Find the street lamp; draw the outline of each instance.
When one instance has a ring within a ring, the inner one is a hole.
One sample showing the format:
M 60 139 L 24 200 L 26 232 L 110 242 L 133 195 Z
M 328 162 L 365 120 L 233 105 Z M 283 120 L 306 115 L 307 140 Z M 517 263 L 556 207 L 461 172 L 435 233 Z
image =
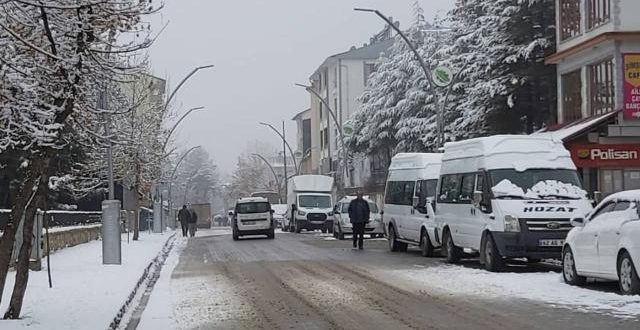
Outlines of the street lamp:
M 175 222 L 173 222 L 175 219 L 173 212 L 172 186 L 176 172 L 182 162 L 186 157 L 189 154 L 196 149 L 201 148 L 201 146 L 196 146 L 187 150 L 180 158 L 176 164 L 169 179 L 168 200 L 169 198 L 169 213 L 170 215 L 175 229 Z
M 273 131 L 283 140 L 283 144 L 289 151 L 290 152 L 296 173 L 297 174 L 299 174 L 299 168 L 297 163 L 295 159 L 295 155 L 291 147 L 287 141 L 286 142 L 285 132 L 284 121 L 283 124 L 282 132 L 278 131 L 273 125 L 267 123 L 261 122 L 258 124 L 268 127 Z M 285 149 L 284 158 L 285 168 L 286 170 L 286 151 Z
M 414 54 L 416 59 L 419 63 L 426 77 L 429 84 L 429 88 L 433 89 L 435 85 L 429 69 L 426 63 L 415 47 L 405 34 L 401 31 L 397 25 L 393 23 L 390 19 L 378 10 L 376 9 L 358 8 L 354 8 L 355 11 L 374 13 L 382 19 L 392 28 L 397 32 Z M 452 82 L 449 89 L 446 93 L 442 107 L 437 114 L 437 150 L 444 144 L 443 125 L 444 118 L 443 117 L 447 100 L 453 86 Z
M 276 172 L 272 165 L 270 164 L 268 160 L 261 155 L 256 153 L 253 153 L 252 155 L 262 160 L 270 169 L 274 177 L 277 186 L 279 198 L 282 204 L 283 199 L 282 196 L 282 189 L 280 181 Z
M 337 128 L 337 130 L 340 136 L 340 142 L 342 147 L 343 155 L 343 173 L 345 177 L 348 177 L 347 162 L 347 153 L 346 146 L 344 140 L 344 134 L 342 124 L 338 120 L 336 114 L 327 101 L 311 86 L 296 83 L 295 85 L 299 87 L 305 88 L 305 90 L 313 95 L 319 99 L 331 116 Z M 346 185 L 345 181 L 342 185 Z
M 213 65 L 206 65 L 204 66 L 200 66 L 193 69 L 188 75 L 184 77 L 172 92 L 166 102 L 165 107 L 164 106 L 165 112 L 168 107 L 168 106 L 182 86 L 194 75 L 199 71 L 205 69 L 213 68 L 215 66 Z
M 181 116 L 168 133 L 162 148 L 163 152 L 165 150 L 170 138 L 176 129 L 183 120 L 193 112 L 195 111 L 202 110 L 205 108 L 203 107 L 195 107 L 197 108 L 192 108 L 188 110 L 185 114 Z

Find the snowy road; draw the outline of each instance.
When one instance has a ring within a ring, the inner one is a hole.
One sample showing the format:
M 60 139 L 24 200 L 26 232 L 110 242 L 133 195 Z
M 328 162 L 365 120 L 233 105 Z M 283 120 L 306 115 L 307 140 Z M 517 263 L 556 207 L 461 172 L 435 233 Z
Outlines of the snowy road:
M 464 267 L 444 265 L 440 259 L 421 258 L 417 252 L 394 254 L 387 252 L 385 240 L 368 240 L 364 251 L 351 250 L 349 241 L 340 241 L 318 234 L 278 234 L 275 240 L 249 239 L 234 242 L 228 234 L 218 232 L 189 240 L 179 239 L 140 323 L 140 329 L 431 329 L 639 329 L 637 318 L 640 313 L 640 297 L 620 297 L 610 285 L 595 285 L 589 288 L 572 288 L 560 282 L 559 275 L 544 267 L 517 267 L 510 269 L 511 273 L 492 274 L 476 269 L 473 262 Z

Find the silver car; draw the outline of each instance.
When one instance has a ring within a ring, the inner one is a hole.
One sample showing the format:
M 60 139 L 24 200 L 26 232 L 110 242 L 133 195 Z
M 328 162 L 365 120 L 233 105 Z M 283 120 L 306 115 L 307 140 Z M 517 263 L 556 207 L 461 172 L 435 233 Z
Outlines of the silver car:
M 355 196 L 348 196 L 341 199 L 336 205 L 334 211 L 335 220 L 334 223 L 334 237 L 340 240 L 343 240 L 346 234 L 353 235 L 353 230 L 348 211 L 350 202 L 355 199 Z M 367 198 L 363 198 L 369 203 L 370 213 L 370 221 L 365 228 L 365 233 L 370 234 L 371 238 L 383 237 L 384 233 L 384 229 L 378 207 L 377 207 L 376 203 Z

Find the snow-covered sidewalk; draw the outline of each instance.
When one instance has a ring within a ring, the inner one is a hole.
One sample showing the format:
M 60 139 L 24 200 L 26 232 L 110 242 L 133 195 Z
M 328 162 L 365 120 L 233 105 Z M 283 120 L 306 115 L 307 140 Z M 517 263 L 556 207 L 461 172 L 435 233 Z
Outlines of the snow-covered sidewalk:
M 596 312 L 626 318 L 636 318 L 640 316 L 640 296 L 624 296 L 617 293 L 614 284 L 593 283 L 586 287 L 577 287 L 568 285 L 563 282 L 562 274 L 554 272 L 493 273 L 483 270 L 451 265 L 442 265 L 431 267 L 422 267 L 416 264 L 413 269 L 387 271 L 384 275 L 407 280 L 402 282 L 413 287 L 452 296 L 462 296 L 470 298 L 509 300 L 510 299 L 525 299 L 556 307 L 569 308 L 573 310 L 591 313 Z
M 141 233 L 140 240 L 126 243 L 126 235 L 123 235 L 122 251 L 122 265 L 102 265 L 102 250 L 101 241 L 94 241 L 59 251 L 51 255 L 51 265 L 53 288 L 49 289 L 45 261 L 41 272 L 31 272 L 22 314 L 23 319 L 14 321 L 0 321 L 0 329 L 103 329 L 107 328 L 141 276 L 145 268 L 160 251 L 173 232 L 161 234 Z M 6 309 L 14 283 L 15 273 L 10 272 L 0 308 L 2 312 Z

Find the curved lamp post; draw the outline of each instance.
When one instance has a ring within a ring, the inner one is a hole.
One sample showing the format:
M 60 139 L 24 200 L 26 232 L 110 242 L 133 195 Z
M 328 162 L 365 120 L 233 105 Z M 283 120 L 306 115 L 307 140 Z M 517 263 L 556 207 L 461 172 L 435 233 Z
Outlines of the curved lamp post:
M 270 164 L 268 160 L 261 155 L 253 152 L 252 156 L 254 156 L 260 159 L 268 166 L 272 173 L 276 182 L 277 187 L 280 200 L 280 201 L 284 200 L 282 198 L 282 189 L 280 181 L 276 172 L 272 165 Z
M 169 212 L 173 220 L 174 218 L 173 211 L 172 187 L 175 174 L 176 172 L 179 167 L 188 154 L 189 154 L 196 149 L 201 148 L 201 146 L 196 146 L 187 150 L 180 158 L 176 164 L 173 170 L 169 179 L 168 200 L 169 198 Z M 175 221 L 174 224 L 174 230 L 176 226 L 176 225 Z
M 298 173 L 299 175 L 299 170 L 298 165 L 295 159 L 295 155 L 292 150 L 291 146 L 289 144 L 286 140 L 284 134 L 279 131 L 273 126 L 270 124 L 262 122 L 258 124 L 269 127 L 272 130 L 281 138 L 289 151 L 291 155 L 294 166 L 297 175 Z M 286 163 L 286 155 L 284 155 L 285 161 L 285 165 Z M 284 125 L 283 128 L 284 130 Z
M 205 108 L 203 107 L 195 107 L 197 108 L 192 108 L 188 110 L 185 114 L 183 114 L 170 130 L 163 144 L 162 150 L 164 151 L 170 139 L 170 138 L 181 122 L 194 111 L 202 110 Z
M 354 8 L 355 11 L 374 13 L 382 19 L 392 28 L 397 32 L 414 54 L 429 84 L 429 88 L 433 89 L 435 85 L 432 78 L 430 70 L 426 63 L 413 44 L 403 32 L 386 16 L 377 9 Z M 438 137 L 437 142 L 437 150 L 444 144 L 443 126 L 444 116 L 444 109 L 446 105 L 446 101 L 448 97 L 445 97 L 442 108 L 437 114 L 437 133 Z M 446 94 L 448 96 L 453 85 L 452 83 Z

